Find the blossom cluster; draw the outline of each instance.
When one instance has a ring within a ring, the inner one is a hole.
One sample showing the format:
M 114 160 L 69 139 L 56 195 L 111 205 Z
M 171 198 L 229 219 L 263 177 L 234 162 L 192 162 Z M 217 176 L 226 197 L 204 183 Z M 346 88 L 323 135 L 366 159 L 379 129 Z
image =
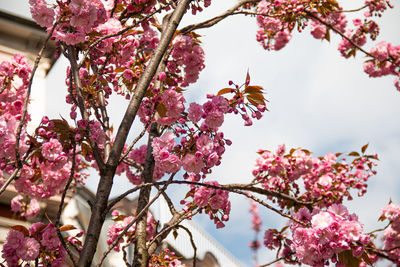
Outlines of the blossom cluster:
M 189 211 L 193 211 L 199 209 L 200 213 L 205 212 L 216 225 L 216 228 L 221 228 L 225 226 L 224 222 L 228 221 L 231 208 L 231 203 L 228 199 L 229 195 L 228 191 L 211 187 L 203 186 L 198 186 L 192 185 L 191 189 L 188 193 L 186 198 L 191 197 L 194 201 L 182 200 L 180 204 L 186 204 L 185 210 Z M 215 187 L 219 186 L 218 182 L 214 181 L 204 183 Z
M 389 220 L 390 224 L 384 231 L 383 237 L 384 243 L 384 250 L 388 251 L 388 255 L 397 265 L 400 264 L 400 206 L 391 202 L 390 204 L 386 205 L 382 210 L 381 220 L 385 219 Z
M 23 217 L 30 218 L 34 217 L 40 212 L 40 208 L 39 203 L 35 198 L 30 199 L 28 205 L 28 201 L 21 195 L 18 195 L 12 199 L 11 202 L 11 208 L 13 212 L 18 214 Z
M 356 158 L 349 164 L 344 158 L 338 159 L 339 154 L 329 153 L 323 157 L 313 157 L 307 150 L 297 149 L 293 149 L 286 155 L 286 146 L 280 145 L 275 153 L 268 151 L 260 151 L 260 156 L 256 161 L 256 168 L 252 171 L 255 178 L 260 181 L 264 189 L 298 197 L 303 200 L 317 202 L 318 206 L 323 207 L 342 202 L 344 198 L 352 199 L 349 190 L 353 188 L 358 190 L 358 195 L 362 196 L 366 191 L 367 186 L 366 182 L 375 172 L 372 168 L 374 164 L 373 160 L 376 159 L 376 155 L 360 155 L 355 151 L 348 155 Z M 281 199 L 277 202 L 283 207 L 287 206 L 290 202 Z M 301 183 L 304 186 L 305 192 L 301 193 Z
M 286 45 L 290 40 L 292 36 L 291 33 L 293 26 L 290 21 L 285 21 L 286 14 L 296 14 L 304 9 L 303 5 L 300 5 L 300 1 L 277 1 L 269 2 L 271 1 L 261 0 L 257 5 L 257 23 L 259 27 L 256 37 L 257 41 L 262 45 L 264 49 L 269 50 L 279 50 L 286 46 Z
M 6 261 L 8 266 L 22 266 L 22 263 L 28 263 L 38 258 L 42 266 L 60 266 L 60 264 L 64 263 L 66 252 L 59 239 L 54 225 L 50 223 L 51 224 L 46 225 L 40 222 L 34 224 L 28 229 L 22 226 L 14 226 L 8 233 L 2 251 L 2 256 Z
M 394 83 L 396 88 L 400 91 L 400 45 L 396 46 L 392 46 L 389 42 L 382 41 L 375 46 L 370 49 L 370 54 L 374 56 L 374 58 L 367 60 L 364 64 L 364 71 L 371 77 L 377 77 L 391 75 L 395 75 L 396 79 Z
M 24 165 L 21 171 L 20 177 L 15 181 L 14 185 L 17 191 L 25 194 L 32 198 L 37 198 L 44 199 L 53 196 L 61 191 L 71 175 L 72 163 L 72 157 L 75 157 L 75 171 L 73 178 L 77 181 L 81 181 L 87 174 L 79 172 L 86 166 L 81 156 L 77 154 L 73 155 L 70 145 L 71 140 L 65 140 L 59 135 L 58 131 L 64 131 L 65 135 L 65 129 L 57 128 L 55 122 L 60 123 L 56 120 L 51 121 L 46 117 L 44 117 L 40 126 L 36 131 L 37 135 L 35 136 L 37 139 L 33 145 L 37 146 L 40 150 L 32 155 L 29 160 L 29 164 Z
M 209 173 L 212 167 L 219 164 L 222 156 L 225 151 L 225 144 L 231 145 L 230 140 L 225 140 L 222 132 L 218 132 L 218 128 L 223 124 L 225 113 L 231 111 L 227 101 L 224 97 L 220 96 L 209 95 L 209 100 L 202 105 L 195 103 L 190 104 L 186 113 L 184 104 L 185 100 L 182 94 L 170 89 L 160 97 L 163 108 L 162 112 L 165 116 L 161 116 L 156 121 L 162 125 L 168 125 L 173 128 L 173 132 L 169 131 L 163 133 L 160 137 L 154 138 L 152 145 L 153 155 L 156 163 L 154 173 L 154 178 L 159 179 L 166 173 L 174 173 L 183 168 L 188 174 L 194 174 L 195 181 L 199 181 L 201 177 L 201 173 L 205 174 Z M 150 102 L 148 99 L 141 104 L 138 114 L 143 122 L 146 124 L 151 117 Z M 130 153 L 128 157 L 140 164 L 144 163 L 146 147 L 143 146 Z M 139 180 L 130 174 L 131 180 Z M 178 138 L 181 142 L 177 143 Z
M 249 243 L 250 248 L 254 251 L 255 251 L 260 247 L 260 243 L 258 240 L 258 234 L 260 231 L 261 223 L 262 225 L 261 219 L 258 213 L 259 213 L 259 209 L 256 202 L 255 201 L 251 201 L 250 204 L 250 208 L 249 210 L 252 216 L 251 219 L 252 224 L 251 228 L 255 231 L 256 235 L 255 240 Z
M 186 267 L 186 265 L 181 263 L 182 262 L 178 259 L 181 257 L 177 257 L 174 252 L 169 250 L 170 249 L 166 249 L 161 251 L 158 255 L 155 254 L 151 255 L 150 261 L 149 262 L 148 267 Z
M 331 29 L 342 36 L 342 40 L 338 46 L 339 52 L 346 58 L 356 55 L 357 49 L 363 47 L 367 42 L 367 36 L 374 42 L 379 34 L 379 25 L 373 20 L 372 16 L 382 16 L 383 12 L 388 8 L 393 8 L 389 0 L 366 0 L 364 7 L 360 9 L 368 8 L 361 17 L 353 18 L 354 29 L 349 28 L 344 10 L 336 1 L 300 1 L 296 0 L 284 1 L 271 1 L 261 0 L 254 8 L 257 13 L 257 23 L 259 28 L 257 32 L 257 41 L 267 50 L 280 50 L 291 40 L 292 32 L 296 27 L 300 33 L 305 27 L 309 25 L 311 35 L 317 39 L 325 39 L 330 41 L 330 36 L 329 32 Z M 369 51 L 368 58 L 364 65 L 365 72 L 371 77 L 378 77 L 386 75 L 396 75 L 395 86 L 400 91 L 400 72 L 399 47 L 386 42 L 381 42 Z
M 172 60 L 168 61 L 167 65 L 168 73 L 179 73 L 178 67 L 183 68 L 185 74 L 181 82 L 179 78 L 177 82 L 182 85 L 181 86 L 185 87 L 192 83 L 196 82 L 199 76 L 200 71 L 204 68 L 204 52 L 200 45 L 196 42 L 192 36 L 188 35 L 179 35 L 175 37 L 172 43 L 173 48 L 171 54 Z
M 298 260 L 303 263 L 313 266 L 323 266 L 326 262 L 330 260 L 334 263 L 340 261 L 338 255 L 342 252 L 351 250 L 354 257 L 359 258 L 362 256 L 365 250 L 365 246 L 369 244 L 370 240 L 370 236 L 363 233 L 363 227 L 355 214 L 350 214 L 345 206 L 339 204 L 335 204 L 325 210 L 314 209 L 312 213 L 304 207 L 294 214 L 295 218 L 310 226 L 306 227 L 295 222 L 291 223 L 290 227 L 293 239 L 291 246 Z
M 112 244 L 116 240 L 119 235 L 135 218 L 134 216 L 127 216 L 120 214 L 116 209 L 112 213 L 113 219 L 115 223 L 109 226 L 107 234 L 108 238 L 107 240 L 107 244 Z M 120 251 L 120 245 L 126 242 L 129 243 L 134 242 L 135 228 L 135 224 L 133 224 L 126 232 L 122 238 L 118 242 L 114 247 L 114 251 Z M 155 236 L 156 232 L 156 222 L 150 212 L 147 215 L 146 240 L 151 240 Z
M 0 163 L 1 169 L 7 174 L 11 174 L 14 170 L 16 166 L 10 162 L 15 162 L 16 158 L 16 135 L 18 126 L 21 120 L 26 92 L 32 69 L 26 58 L 18 54 L 13 57 L 11 61 L 4 61 L 0 63 Z M 30 119 L 29 113 L 27 113 L 21 132 L 19 144 L 19 152 L 21 156 L 29 149 L 28 138 L 26 131 L 26 124 Z

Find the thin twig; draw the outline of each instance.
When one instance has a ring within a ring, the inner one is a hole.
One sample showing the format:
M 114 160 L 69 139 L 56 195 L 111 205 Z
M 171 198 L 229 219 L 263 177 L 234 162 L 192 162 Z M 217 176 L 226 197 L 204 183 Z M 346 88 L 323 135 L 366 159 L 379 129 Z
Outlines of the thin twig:
M 243 5 L 251 3 L 256 3 L 260 1 L 261 0 L 242 0 L 235 5 L 231 8 L 227 10 L 222 14 L 213 18 L 204 21 L 196 24 L 192 24 L 185 27 L 180 30 L 181 34 L 185 34 L 198 29 L 211 27 L 229 16 L 233 15 L 233 14 L 237 9 Z
M 109 203 L 105 211 L 107 214 L 111 209 L 111 208 L 124 198 L 130 194 L 131 194 L 144 187 L 152 186 L 155 184 L 153 183 L 143 183 L 145 184 L 141 184 L 133 188 L 128 190 L 111 201 Z
M 153 253 L 158 246 L 158 243 L 162 241 L 170 232 L 171 230 L 175 228 L 184 220 L 188 218 L 193 216 L 199 212 L 199 210 L 198 210 L 194 212 L 189 212 L 182 210 L 181 211 L 176 213 L 169 222 L 165 224 L 163 229 L 161 229 L 159 233 L 151 240 L 148 246 L 150 255 L 152 253 Z
M 369 56 L 370 57 L 375 59 L 375 56 L 374 56 L 365 50 L 355 43 L 352 39 L 348 37 L 340 31 L 335 27 L 328 23 L 324 21 L 320 18 L 311 12 L 306 10 L 304 12 L 309 16 L 313 18 L 319 22 L 335 32 L 335 33 L 339 34 L 342 38 L 346 39 L 349 43 L 360 51 Z
M 194 252 L 193 263 L 193 267 L 196 267 L 197 257 L 197 248 L 194 242 L 193 236 L 189 229 L 182 225 L 178 225 L 178 228 L 181 228 L 187 232 L 189 236 L 191 244 L 193 248 Z
M 82 86 L 80 78 L 79 69 L 76 61 L 77 59 L 76 50 L 73 46 L 69 46 L 67 55 L 70 62 L 72 76 L 73 78 L 78 104 L 82 118 L 87 122 L 87 127 L 86 129 L 88 137 L 90 134 L 89 123 L 89 116 L 88 112 L 86 108 L 84 97 L 82 93 Z M 93 154 L 100 171 L 100 174 L 104 169 L 104 162 L 102 158 L 97 144 L 93 142 L 88 138 L 88 140 L 93 150 Z
M 74 267 L 78 266 L 74 258 L 72 253 L 68 247 L 60 231 L 59 227 L 56 227 L 56 229 L 57 235 L 62 245 L 66 251 L 70 258 L 72 262 Z
M 60 203 L 59 208 L 55 222 L 55 226 L 58 227 L 60 222 L 60 219 L 63 208 L 64 203 L 66 195 L 66 194 L 73 179 L 74 178 L 76 161 L 75 157 L 76 153 L 76 146 L 74 143 L 72 159 L 72 164 L 70 172 L 70 176 L 68 181 L 64 189 L 61 199 Z
M 16 179 L 19 178 L 21 169 L 24 167 L 22 166 L 20 166 L 15 169 L 11 175 L 4 183 L 1 187 L 0 190 L 0 195 L 4 192 L 11 182 Z M 38 148 L 30 153 L 25 155 L 23 160 L 22 165 L 26 164 L 29 158 L 39 150 Z
M 23 110 L 22 109 L 22 114 L 17 130 L 16 134 L 15 155 L 17 163 L 17 167 L 22 167 L 23 164 L 20 157 L 20 153 L 19 148 L 20 138 L 22 131 L 23 125 L 24 125 L 27 113 L 29 100 L 34 76 L 37 69 L 43 53 L 47 45 L 47 44 L 51 37 L 57 24 L 57 22 L 56 22 L 48 34 L 40 51 L 37 56 L 35 60 L 33 69 L 30 77 L 28 86 L 24 101 Z
M 388 225 L 387 225 L 383 228 L 374 230 L 370 232 L 366 233 L 366 235 L 371 235 L 377 232 L 383 231 L 388 228 L 391 224 L 392 223 L 388 223 Z
M 117 245 L 120 240 L 126 233 L 131 226 L 139 219 L 143 216 L 148 209 L 154 202 L 154 201 L 158 199 L 161 194 L 161 191 L 159 191 L 147 204 L 136 216 L 125 228 L 118 236 L 114 241 L 112 244 L 111 243 L 105 252 L 104 252 L 102 257 L 98 265 L 96 266 L 101 266 L 101 265 L 106 257 L 113 248 Z M 162 190 L 164 190 L 168 187 L 168 183 L 166 183 L 163 188 Z
M 155 109 L 154 109 L 152 114 L 150 118 L 146 123 L 145 127 L 143 129 L 139 134 L 132 142 L 131 144 L 123 155 L 121 156 L 120 163 L 123 161 L 132 150 L 134 146 L 144 135 L 147 131 L 147 130 L 150 125 L 150 124 L 153 120 L 155 113 Z
M 89 46 L 83 56 L 82 59 L 78 65 L 79 68 L 82 67 L 82 66 L 91 50 L 94 47 L 104 40 L 108 39 L 109 38 L 116 37 L 123 34 L 131 29 L 132 29 L 136 27 L 142 23 L 142 22 L 147 20 L 166 7 L 162 7 L 158 9 L 157 9 L 151 13 L 135 23 L 134 24 L 123 29 L 118 32 L 101 37 L 91 44 Z
M 269 266 L 286 258 L 287 258 L 286 256 L 282 256 L 282 257 L 276 259 L 270 262 L 259 266 L 260 267 L 264 267 Z M 290 256 L 294 254 L 295 253 L 288 255 Z
M 127 257 L 128 256 L 126 252 L 126 248 L 127 248 L 132 244 L 128 243 L 122 247 L 123 257 L 123 259 L 127 267 L 131 267 L 131 265 L 128 260 Z

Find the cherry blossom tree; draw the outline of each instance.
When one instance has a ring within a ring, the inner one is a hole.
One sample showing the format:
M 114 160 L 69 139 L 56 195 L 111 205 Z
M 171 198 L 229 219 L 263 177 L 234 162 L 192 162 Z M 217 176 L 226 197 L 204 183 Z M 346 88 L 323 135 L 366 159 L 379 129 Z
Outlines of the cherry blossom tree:
M 183 221 L 201 213 L 206 213 L 219 229 L 229 220 L 231 205 L 228 194 L 237 194 L 254 201 L 251 207 L 253 228 L 256 232 L 256 240 L 250 244 L 254 252 L 262 248 L 257 238 L 262 226 L 255 202 L 289 220 L 283 229 L 268 229 L 263 233 L 265 249 L 278 249 L 277 257 L 273 262 L 299 263 L 316 266 L 334 263 L 339 266 L 370 266 L 380 259 L 386 259 L 398 265 L 400 256 L 400 208 L 395 202 L 384 206 L 379 219 L 388 221 L 386 228 L 366 234 L 356 214 L 350 212 L 343 204 L 343 200 L 351 200 L 355 191 L 360 197 L 366 193 L 368 179 L 374 175 L 377 155 L 367 153 L 367 145 L 347 155 L 332 152 L 318 158 L 304 148 L 287 149 L 283 144 L 274 151 L 261 149 L 252 174 L 247 184 L 223 184 L 207 179 L 213 168 L 220 164 L 225 151 L 232 143 L 220 129 L 227 115 L 239 116 L 247 127 L 262 118 L 268 103 L 261 86 L 252 84 L 249 72 L 244 82 L 227 80 L 229 86 L 208 94 L 206 103 L 186 103 L 187 96 L 206 64 L 200 36 L 194 31 L 209 28 L 230 16 L 241 15 L 257 21 L 258 29 L 255 38 L 268 53 L 283 49 L 291 39 L 293 32 L 309 31 L 314 38 L 330 41 L 331 35 L 338 35 L 341 40 L 338 49 L 343 57 L 348 58 L 360 53 L 365 56 L 364 70 L 371 77 L 393 75 L 395 88 L 400 91 L 400 47 L 384 41 L 378 42 L 367 51 L 365 43 L 378 41 L 379 26 L 374 19 L 393 6 L 388 0 L 368 0 L 357 10 L 344 10 L 336 0 L 241 0 L 222 14 L 196 24 L 180 26 L 181 19 L 188 12 L 195 14 L 206 8 L 212 8 L 211 0 L 134 0 L 58 0 L 54 5 L 42 0 L 29 0 L 32 18 L 48 32 L 48 38 L 32 67 L 22 55 L 15 55 L 10 62 L 2 62 L 0 66 L 1 107 L 0 112 L 0 165 L 3 171 L 1 193 L 12 183 L 20 194 L 10 203 L 13 211 L 25 217 L 34 217 L 40 210 L 36 199 L 46 199 L 61 193 L 60 210 L 56 221 L 47 224 L 39 222 L 29 228 L 14 226 L 9 232 L 1 254 L 8 266 L 19 266 L 26 263 L 47 266 L 60 266 L 70 261 L 74 266 L 91 266 L 106 215 L 111 212 L 115 223 L 108 230 L 108 249 L 103 256 L 103 261 L 110 250 L 123 251 L 126 244 L 134 244 L 134 258 L 131 264 L 121 252 L 128 266 L 183 266 L 172 251 L 156 252 L 163 240 Z M 66 102 L 70 105 L 69 119 L 44 117 L 33 133 L 26 130 L 31 117 L 28 111 L 32 82 L 45 45 L 51 39 L 56 42 L 59 56 L 64 56 L 69 62 L 65 83 Z M 88 228 L 74 236 L 67 233 L 74 227 L 61 224 L 60 217 L 67 191 L 84 182 L 90 168 L 97 169 L 100 178 Z M 130 102 L 115 132 L 108 115 L 108 103 L 113 93 Z M 148 209 L 160 196 L 166 200 L 172 215 L 169 222 L 161 228 Z M 139 192 L 137 214 L 121 214 L 113 208 L 117 202 L 135 192 Z M 114 200 L 109 200 L 115 174 L 126 176 L 132 184 L 131 188 Z M 186 198 L 175 204 L 165 191 L 172 183 L 187 188 Z M 136 118 L 135 127 L 142 130 L 134 140 L 128 142 L 128 136 Z M 378 247 L 378 232 L 383 232 L 383 247 Z M 347 13 L 353 13 L 358 17 L 349 22 Z M 141 138 L 147 138 L 147 145 L 138 145 Z M 152 198 L 151 189 L 156 192 Z

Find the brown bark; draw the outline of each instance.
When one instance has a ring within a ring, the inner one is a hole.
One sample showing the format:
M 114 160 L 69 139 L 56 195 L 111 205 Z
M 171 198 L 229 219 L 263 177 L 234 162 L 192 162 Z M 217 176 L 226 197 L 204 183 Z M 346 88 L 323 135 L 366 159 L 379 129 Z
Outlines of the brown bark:
M 148 66 L 140 78 L 137 85 L 135 95 L 131 100 L 119 127 L 113 147 L 111 149 L 110 154 L 104 168 L 100 172 L 100 179 L 94 204 L 93 204 L 91 217 L 84 245 L 80 255 L 78 266 L 90 266 L 95 253 L 100 233 L 105 219 L 109 196 L 112 186 L 116 168 L 119 162 L 122 151 L 132 124 L 136 116 L 140 104 L 151 81 L 170 43 L 179 23 L 191 0 L 181 0 L 174 11 L 165 30 L 162 35 L 159 43 L 150 61 Z
M 134 260 L 132 266 L 137 267 L 146 267 L 148 262 L 149 256 L 146 245 L 146 238 L 147 216 L 147 210 L 145 210 L 144 215 L 139 218 L 136 224 L 135 233 L 135 239 Z M 146 161 L 144 166 L 144 170 L 142 176 L 142 182 L 147 183 L 152 182 L 153 178 L 153 172 L 155 163 L 154 158 L 152 154 L 152 144 L 153 138 L 158 136 L 157 124 L 153 123 L 150 128 L 150 130 L 147 148 Z M 151 187 L 144 187 L 140 189 L 137 212 L 138 213 L 145 209 L 150 197 Z

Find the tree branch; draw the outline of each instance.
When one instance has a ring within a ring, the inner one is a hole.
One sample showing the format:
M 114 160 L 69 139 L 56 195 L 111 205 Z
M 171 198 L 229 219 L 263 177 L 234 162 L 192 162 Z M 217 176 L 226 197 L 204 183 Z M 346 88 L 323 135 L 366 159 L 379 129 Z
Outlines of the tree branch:
M 105 170 L 101 175 L 94 204 L 92 208 L 92 212 L 88 230 L 84 245 L 80 255 L 79 266 L 89 267 L 97 246 L 99 235 L 106 216 L 105 210 L 107 209 L 108 199 L 112 186 L 116 168 L 118 164 L 129 132 L 138 110 L 141 102 L 149 85 L 153 78 L 158 66 L 167 50 L 170 43 L 180 21 L 186 11 L 189 4 L 192 0 L 181 0 L 174 11 L 168 25 L 162 35 L 159 43 L 153 54 L 147 67 L 142 74 L 136 87 L 135 93 L 130 102 L 117 132 L 114 144 L 111 149 L 110 154 L 106 163 Z
M 178 225 L 178 228 L 181 228 L 187 232 L 189 236 L 190 240 L 192 246 L 194 251 L 193 262 L 193 267 L 196 267 L 197 257 L 197 248 L 194 242 L 193 236 L 189 229 L 181 225 Z
M 49 33 L 48 33 L 43 45 L 36 58 L 34 64 L 30 78 L 25 98 L 23 107 L 22 114 L 17 130 L 16 134 L 15 155 L 17 163 L 17 167 L 22 168 L 23 163 L 20 157 L 20 153 L 19 148 L 20 138 L 22 131 L 23 126 L 26 118 L 29 101 L 34 76 L 37 69 L 43 53 L 47 45 L 47 44 L 51 37 L 57 24 L 57 21 L 53 26 Z
M 222 14 L 213 18 L 204 21 L 196 24 L 192 24 L 185 27 L 180 30 L 181 34 L 185 34 L 195 30 L 203 28 L 208 28 L 218 23 L 229 16 L 234 15 L 234 12 L 240 7 L 246 4 L 259 2 L 261 0 L 243 0 L 241 1 L 240 1 L 231 8 L 227 10 Z
M 151 189 L 151 187 L 145 187 L 140 190 L 139 196 L 137 212 L 142 212 L 146 215 L 143 216 L 137 221 L 135 231 L 135 238 L 134 261 L 132 266 L 142 267 L 146 267 L 149 257 L 146 247 L 146 239 L 147 217 L 147 209 L 145 209 L 149 201 Z M 142 181 L 146 183 L 152 182 L 153 178 L 153 173 L 155 162 L 152 152 L 153 152 L 152 145 L 153 139 L 158 136 L 157 124 L 153 123 L 150 127 L 149 137 L 148 139 L 146 159 L 142 176 Z

